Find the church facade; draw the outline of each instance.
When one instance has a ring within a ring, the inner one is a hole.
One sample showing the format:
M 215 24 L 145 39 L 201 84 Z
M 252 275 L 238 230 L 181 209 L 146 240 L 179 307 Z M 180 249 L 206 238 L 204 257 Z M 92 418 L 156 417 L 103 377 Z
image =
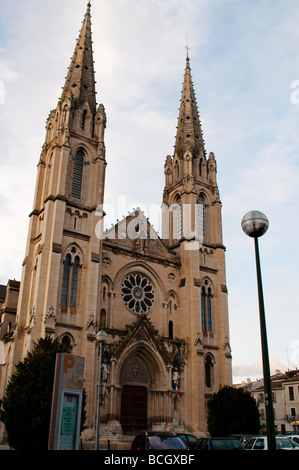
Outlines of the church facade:
M 69 346 L 73 354 L 85 357 L 85 372 L 84 385 L 87 397 L 85 439 L 95 439 L 99 369 L 99 344 L 95 335 L 100 329 L 108 333 L 102 355 L 101 436 L 118 439 L 146 429 L 187 431 L 198 435 L 206 433 L 206 405 L 209 398 L 223 385 L 231 385 L 232 378 L 225 262 L 225 249 L 222 238 L 221 205 L 216 177 L 216 161 L 213 153 L 206 153 L 191 75 L 190 61 L 187 55 L 174 152 L 164 163 L 165 185 L 162 197 L 162 237 L 158 236 L 150 222 L 138 208 L 106 232 L 102 231 L 106 160 L 105 136 L 106 116 L 104 105 L 96 103 L 95 83 L 91 35 L 91 14 L 89 3 L 57 108 L 50 112 L 46 126 L 46 137 L 38 164 L 35 196 L 29 224 L 27 244 L 16 308 L 7 309 L 8 294 L 1 307 L 0 338 L 4 344 L 5 364 L 0 365 L 0 391 L 2 395 L 16 363 L 22 359 L 40 337 L 51 335 Z

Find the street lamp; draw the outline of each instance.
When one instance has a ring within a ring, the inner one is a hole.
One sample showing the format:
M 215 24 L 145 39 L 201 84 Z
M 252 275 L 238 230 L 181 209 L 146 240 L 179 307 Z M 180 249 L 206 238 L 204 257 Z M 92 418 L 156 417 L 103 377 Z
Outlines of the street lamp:
M 96 438 L 96 450 L 99 450 L 99 438 L 100 418 L 101 396 L 101 391 L 102 393 L 101 386 L 102 388 L 101 381 L 102 375 L 101 371 L 102 367 L 102 352 L 103 344 L 106 342 L 107 338 L 107 334 L 104 330 L 100 330 L 96 335 L 96 339 L 100 344 L 99 365 L 99 372 L 98 387 L 97 414 Z
M 262 213 L 258 211 L 249 211 L 243 218 L 241 224 L 243 231 L 250 237 L 254 238 L 256 263 L 257 279 L 259 304 L 260 318 L 261 341 L 262 349 L 263 370 L 266 414 L 267 435 L 268 447 L 269 450 L 275 450 L 276 446 L 274 422 L 273 401 L 272 397 L 271 382 L 268 348 L 267 340 L 266 323 L 264 306 L 262 282 L 260 261 L 259 254 L 258 237 L 262 236 L 267 231 L 269 224 L 267 217 Z

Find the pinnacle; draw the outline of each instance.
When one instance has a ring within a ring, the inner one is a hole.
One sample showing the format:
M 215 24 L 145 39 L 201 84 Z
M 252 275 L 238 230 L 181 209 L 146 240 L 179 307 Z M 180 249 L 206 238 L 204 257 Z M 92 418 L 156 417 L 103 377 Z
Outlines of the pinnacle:
M 190 60 L 187 54 L 186 60 L 186 64 L 182 91 L 179 112 L 177 131 L 175 145 L 175 153 L 177 153 L 181 158 L 186 150 L 190 150 L 194 156 L 198 156 L 201 151 L 205 154 L 205 151 L 203 137 L 194 89 L 191 75 Z
M 62 94 L 62 98 L 70 92 L 73 98 L 75 107 L 80 107 L 86 101 L 88 102 L 92 113 L 94 113 L 96 109 L 95 77 L 91 34 L 91 18 L 90 9 L 91 5 L 89 1 L 87 8 L 73 55 L 71 59 L 71 63 L 68 72 Z

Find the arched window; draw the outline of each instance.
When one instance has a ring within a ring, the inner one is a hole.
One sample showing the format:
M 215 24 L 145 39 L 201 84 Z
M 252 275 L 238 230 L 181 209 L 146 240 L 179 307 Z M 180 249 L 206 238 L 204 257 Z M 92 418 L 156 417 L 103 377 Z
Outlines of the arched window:
M 63 336 L 61 340 L 61 344 L 66 352 L 71 352 L 72 348 L 71 340 L 69 336 L 67 334 Z
M 78 150 L 75 157 L 74 166 L 73 178 L 72 187 L 72 197 L 79 199 L 81 198 L 82 180 L 83 176 L 84 154 L 82 150 L 80 150 L 82 149 Z
M 197 202 L 197 217 L 198 233 L 199 239 L 202 240 L 205 238 L 205 213 L 204 202 L 204 198 L 200 195 Z
M 102 309 L 100 313 L 100 329 L 104 329 L 106 326 L 106 310 L 104 309 Z
M 73 260 L 71 254 L 76 252 L 76 248 L 72 248 L 72 252 L 67 254 L 64 263 L 62 283 L 61 300 L 61 305 L 62 311 L 66 311 L 68 306 L 75 310 L 77 303 L 78 278 L 79 272 L 80 260 L 77 254 Z
M 205 331 L 206 331 L 206 312 L 205 303 L 206 297 L 205 292 L 205 288 L 203 285 L 201 292 L 201 312 L 202 326 L 202 330 Z
M 212 323 L 211 300 L 211 288 L 208 288 L 207 297 L 207 323 L 208 331 L 211 331 L 212 329 Z
M 206 359 L 205 360 L 205 381 L 206 387 L 212 387 L 212 371 L 213 363 L 212 359 L 210 355 L 207 355 Z
M 68 297 L 69 281 L 69 277 L 71 261 L 71 256 L 69 253 L 66 257 L 64 264 L 63 276 L 62 285 L 61 304 L 61 306 L 66 307 L 68 302 Z
M 177 198 L 174 205 L 173 216 L 173 239 L 177 239 L 180 240 L 182 236 L 182 206 L 181 199 L 182 198 L 178 197 Z
M 76 256 L 74 262 L 72 272 L 71 291 L 70 306 L 75 308 L 76 307 L 77 289 L 78 276 L 79 264 L 79 258 L 80 257 Z
M 202 330 L 205 331 L 212 331 L 212 293 L 211 288 L 206 286 L 202 286 L 201 293 L 201 310 Z M 207 280 L 206 283 L 204 284 L 207 284 Z

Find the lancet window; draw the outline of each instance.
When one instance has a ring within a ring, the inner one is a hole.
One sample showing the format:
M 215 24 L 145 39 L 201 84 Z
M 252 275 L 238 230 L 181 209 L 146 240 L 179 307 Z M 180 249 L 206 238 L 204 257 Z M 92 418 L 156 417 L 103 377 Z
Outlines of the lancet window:
M 213 384 L 213 360 L 210 354 L 208 354 L 205 359 L 205 381 L 206 387 L 211 388 Z
M 65 258 L 63 270 L 62 286 L 61 297 L 61 306 L 64 311 L 69 307 L 74 310 L 76 308 L 78 299 L 77 300 L 78 284 L 80 263 L 80 259 L 78 254 L 76 248 L 73 247 L 70 253 L 67 254 Z
M 83 173 L 84 157 L 84 153 L 82 149 L 78 150 L 75 156 L 72 187 L 72 197 L 79 199 L 81 198 L 82 184 Z
M 207 280 L 205 284 L 201 289 L 201 308 L 202 330 L 204 331 L 212 331 L 212 292 L 211 287 L 209 287 Z
M 198 233 L 200 240 L 203 240 L 205 237 L 205 214 L 204 199 L 202 195 L 200 195 L 197 202 L 197 219 L 198 229 Z

